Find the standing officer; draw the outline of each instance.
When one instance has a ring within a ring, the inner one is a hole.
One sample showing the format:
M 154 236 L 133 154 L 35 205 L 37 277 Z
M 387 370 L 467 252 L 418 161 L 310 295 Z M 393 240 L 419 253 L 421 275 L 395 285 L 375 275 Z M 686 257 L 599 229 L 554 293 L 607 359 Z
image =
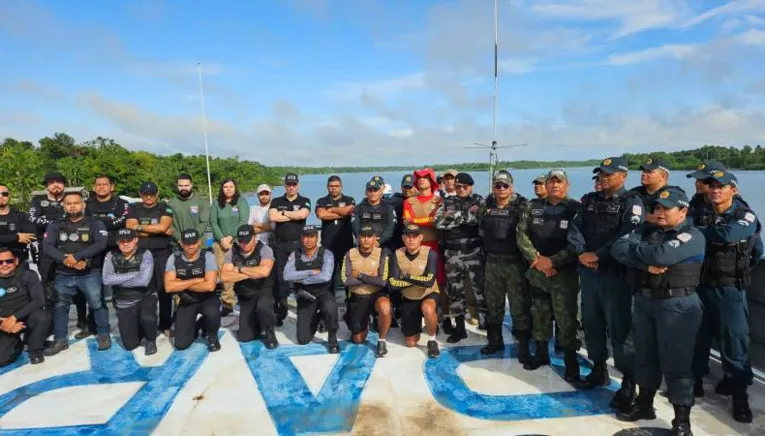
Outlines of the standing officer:
M 126 350 L 130 351 L 138 347 L 142 337 L 146 337 L 145 350 L 145 355 L 154 355 L 157 351 L 156 339 L 157 335 L 157 310 L 158 302 L 156 294 L 156 283 L 154 279 L 154 261 L 151 251 L 144 248 L 139 248 L 139 238 L 133 229 L 119 229 L 115 238 L 118 248 L 106 253 L 102 275 L 104 286 L 113 286 L 114 297 L 120 335 L 123 344 Z
M 712 209 L 708 197 L 709 187 L 705 182 L 711 173 L 719 171 L 726 171 L 725 165 L 718 161 L 713 161 L 707 160 L 699 164 L 695 171 L 687 174 L 686 177 L 695 179 L 695 193 L 690 201 L 689 219 L 691 218 L 695 226 L 708 226 L 713 215 Z
M 401 188 L 401 192 L 397 192 L 392 195 L 388 201 L 394 207 L 395 221 L 393 234 L 389 242 L 388 247 L 392 252 L 399 248 L 403 247 L 403 242 L 402 237 L 404 225 L 403 208 L 404 201 L 405 201 L 410 197 L 415 196 L 417 192 L 414 188 L 414 179 L 412 174 L 407 174 L 402 177 L 400 186 Z
M 632 292 L 624 278 L 624 267 L 612 258 L 610 252 L 613 242 L 636 228 L 643 221 L 644 213 L 643 205 L 638 195 L 623 188 L 629 170 L 626 160 L 620 157 L 611 157 L 603 160 L 593 172 L 598 174 L 602 191 L 589 193 L 582 198 L 580 210 L 569 229 L 568 240 L 575 248 L 580 265 L 580 281 L 582 293 L 582 318 L 588 355 L 593 362 L 593 370 L 585 379 L 581 387 L 587 389 L 608 385 L 610 381 L 607 369 L 608 349 L 605 341 L 610 338 L 616 368 L 624 374 L 621 388 L 610 403 L 611 407 L 627 411 L 635 397 L 634 370 L 634 352 L 631 335 L 632 315 Z
M 345 255 L 353 246 L 354 238 L 351 223 L 355 207 L 355 201 L 353 197 L 344 195 L 342 191 L 343 187 L 342 182 L 339 176 L 334 175 L 329 177 L 327 184 L 328 195 L 317 200 L 315 211 L 317 218 L 322 221 L 321 232 L 321 245 L 331 250 L 335 260 L 333 278 L 339 276 L 341 268 L 340 263 Z
M 351 249 L 344 257 L 341 273 L 342 280 L 349 289 L 350 295 L 347 305 L 346 321 L 352 334 L 352 343 L 361 344 L 367 337 L 370 316 L 376 314 L 379 336 L 376 355 L 381 358 L 387 354 L 386 338 L 391 324 L 391 305 L 386 291 L 389 272 L 389 255 L 387 249 L 376 246 L 377 239 L 374 230 L 371 226 L 363 226 L 359 233 L 359 247 Z
M 712 172 L 705 182 L 709 187 L 708 197 L 713 213 L 708 225 L 698 226 L 706 239 L 706 253 L 701 281 L 698 291 L 703 307 L 703 320 L 697 336 L 695 353 L 693 361 L 693 370 L 697 386 L 702 384 L 702 377 L 706 373 L 712 339 L 716 335 L 719 340 L 723 369 L 727 382 L 718 386 L 718 391 L 727 392 L 733 395 L 733 418 L 740 422 L 751 423 L 753 418 L 749 404 L 747 390 L 754 377 L 749 359 L 749 331 L 746 289 L 751 283 L 752 253 L 758 234 L 759 221 L 753 211 L 743 204 L 734 201 L 738 181 L 734 174 L 726 170 Z
M 98 349 L 102 351 L 110 348 L 111 344 L 108 308 L 103 303 L 101 270 L 102 262 L 102 252 L 106 249 L 107 239 L 107 230 L 102 222 L 84 214 L 85 204 L 81 192 L 69 192 L 64 195 L 63 202 L 67 219 L 50 223 L 45 232 L 43 252 L 56 262 L 54 286 L 56 291 L 56 301 L 54 307 L 53 329 L 55 341 L 44 353 L 50 357 L 68 348 L 68 325 L 69 311 L 72 299 L 78 291 L 84 294 L 88 305 L 94 313 L 97 333 Z
M 667 186 L 670 172 L 669 167 L 664 161 L 660 159 L 648 158 L 640 167 L 642 171 L 641 176 L 641 185 L 631 189 L 631 192 L 637 193 L 644 205 L 650 205 L 660 190 Z M 655 223 L 652 213 L 646 211 L 645 216 L 645 222 L 651 224 Z
M 629 409 L 617 413 L 617 419 L 631 422 L 643 419 L 651 420 L 656 418 L 653 406 L 654 395 L 662 383 L 662 374 L 666 380 L 668 401 L 674 406 L 675 418 L 672 422 L 672 435 L 691 435 L 690 410 L 694 403 L 692 365 L 696 333 L 701 321 L 702 312 L 700 300 L 695 291 L 698 284 L 704 258 L 705 238 L 687 219 L 689 201 L 684 191 L 675 187 L 667 187 L 658 193 L 650 205 L 655 218 L 655 225 L 646 225 L 639 232 L 628 234 L 614 242 L 611 251 L 614 259 L 633 269 L 634 309 L 634 334 L 636 365 L 635 379 L 641 390 L 636 401 Z
M 448 343 L 455 343 L 467 337 L 465 326 L 465 298 L 470 292 L 476 300 L 473 304 L 485 311 L 483 299 L 482 243 L 479 235 L 478 220 L 479 211 L 485 207 L 485 200 L 479 195 L 473 193 L 474 180 L 468 173 L 457 173 L 455 180 L 456 195 L 446 197 L 437 210 L 435 218 L 435 227 L 442 231 L 447 282 L 447 292 L 450 303 L 448 316 L 454 316 L 456 320 L 456 327 L 447 339 Z
M 219 308 L 219 301 L 215 293 L 218 271 L 214 254 L 206 250 L 201 250 L 201 236 L 197 229 L 191 228 L 182 232 L 180 238 L 182 253 L 170 255 L 166 264 L 164 280 L 167 293 L 177 293 L 179 297 L 179 304 L 176 312 L 175 335 L 174 345 L 177 350 L 185 350 L 193 343 L 197 335 L 197 316 L 201 314 L 207 333 L 208 351 L 213 352 L 222 349 L 218 337 L 221 320 L 221 314 Z
M 528 370 L 534 370 L 543 365 L 549 365 L 548 343 L 553 333 L 552 323 L 553 317 L 558 328 L 558 342 L 564 351 L 565 379 L 570 382 L 579 381 L 580 368 L 577 358 L 577 352 L 581 344 L 577 338 L 578 320 L 578 278 L 576 270 L 576 254 L 567 239 L 568 228 L 579 208 L 580 203 L 568 197 L 569 183 L 566 172 L 561 169 L 553 169 L 546 175 L 546 187 L 547 197 L 534 199 L 524 208 L 517 227 L 517 246 L 531 266 L 525 274 L 529 281 L 529 290 L 532 300 L 532 334 L 537 343 L 536 353 L 523 367 Z
M 158 298 L 159 308 L 159 319 L 158 328 L 169 338 L 171 334 L 171 328 L 173 323 L 172 312 L 172 296 L 165 291 L 164 279 L 167 260 L 171 252 L 170 237 L 173 232 L 172 222 L 173 210 L 163 202 L 158 202 L 159 192 L 157 185 L 152 182 L 144 182 L 140 187 L 139 192 L 142 202 L 130 205 L 126 226 L 127 228 L 135 231 L 139 238 L 139 248 L 150 250 L 154 261 L 154 281 Z
M 548 194 L 546 188 L 546 176 L 543 174 L 533 180 L 534 189 L 534 193 L 538 199 L 545 199 Z
M 240 302 L 240 308 L 238 338 L 239 342 L 248 342 L 260 337 L 261 328 L 265 330 L 264 345 L 269 349 L 277 348 L 278 344 L 274 330 L 276 319 L 273 308 L 272 282 L 271 278 L 274 261 L 272 249 L 257 239 L 256 234 L 252 226 L 243 224 L 237 231 L 237 244 L 225 254 L 221 275 L 224 282 L 233 284 L 234 291 Z
M 44 362 L 43 349 L 45 340 L 50 328 L 50 317 L 44 309 L 45 298 L 41 283 L 36 273 L 23 266 L 19 267 L 20 261 L 15 252 L 6 247 L 0 247 L 0 367 L 6 366 L 14 362 L 20 356 L 24 349 L 24 344 L 20 333 L 24 332 L 31 364 L 38 364 Z
M 30 222 L 27 214 L 10 207 L 10 189 L 5 185 L 0 184 L 0 246 L 9 248 L 15 255 L 21 264 L 25 264 L 28 256 L 28 246 L 37 239 L 34 225 Z
M 275 308 L 277 319 L 277 326 L 281 326 L 287 315 L 287 298 L 290 293 L 290 283 L 284 279 L 284 270 L 289 256 L 294 252 L 301 249 L 301 237 L 306 220 L 310 214 L 311 208 L 311 200 L 299 194 L 299 180 L 297 174 L 287 173 L 284 180 L 285 194 L 272 200 L 269 212 L 269 220 L 275 224 L 275 243 L 273 247 L 275 260 L 274 269 L 274 280 L 276 284 L 274 288 Z
M 172 220 L 173 230 L 172 237 L 177 244 L 182 245 L 181 240 L 181 233 L 187 229 L 196 229 L 200 236 L 203 237 L 210 223 L 210 201 L 194 194 L 192 177 L 188 174 L 183 173 L 176 176 L 176 184 L 177 194 L 166 203 L 172 210 Z M 180 247 L 177 245 L 172 249 L 177 252 Z
M 497 172 L 493 179 L 492 200 L 486 203 L 479 215 L 479 231 L 486 254 L 484 291 L 487 308 L 487 327 L 488 345 L 481 349 L 481 354 L 492 354 L 505 350 L 502 333 L 506 302 L 509 302 L 512 319 L 512 334 L 518 342 L 517 359 L 523 365 L 529 360 L 529 345 L 532 324 L 531 313 L 531 299 L 524 274 L 527 266 L 518 248 L 516 240 L 517 225 L 521 213 L 527 202 L 524 197 L 514 192 L 512 174 L 503 170 Z
M 339 354 L 339 345 L 337 339 L 337 331 L 339 327 L 337 306 L 332 288 L 332 272 L 334 268 L 334 259 L 331 251 L 318 246 L 318 231 L 315 226 L 309 225 L 303 229 L 303 233 L 301 238 L 302 248 L 289 255 L 284 272 L 284 281 L 293 282 L 296 290 L 297 306 L 297 341 L 301 346 L 312 341 L 318 327 L 319 315 L 323 318 L 328 334 L 328 349 L 330 354 Z
M 358 240 L 359 234 L 359 229 L 364 226 L 369 226 L 373 228 L 377 239 L 376 246 L 380 247 L 387 246 L 393 234 L 395 223 L 395 216 L 394 207 L 389 203 L 382 200 L 382 186 L 379 181 L 374 180 L 370 180 L 366 185 L 365 193 L 366 197 L 356 208 L 353 226 L 354 234 Z

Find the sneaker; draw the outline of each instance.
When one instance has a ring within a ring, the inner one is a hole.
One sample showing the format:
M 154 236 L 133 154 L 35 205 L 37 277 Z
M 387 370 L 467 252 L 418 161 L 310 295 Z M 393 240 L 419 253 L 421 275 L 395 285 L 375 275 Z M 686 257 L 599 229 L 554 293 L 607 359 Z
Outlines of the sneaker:
M 152 355 L 157 353 L 157 348 L 156 341 L 147 341 L 145 347 L 145 355 L 148 356 Z
M 427 343 L 428 357 L 431 358 L 435 358 L 439 356 L 440 354 L 440 350 L 437 342 L 433 340 L 429 340 Z
M 74 338 L 78 340 L 81 340 L 89 337 L 93 335 L 93 333 L 89 331 L 89 329 L 85 328 L 87 329 L 81 330 L 75 334 Z
M 213 333 L 213 334 L 208 335 L 208 351 L 211 352 L 215 352 L 220 350 L 221 349 L 221 345 L 218 338 L 217 334 Z
M 383 357 L 388 354 L 386 342 L 382 341 L 378 341 L 377 346 L 376 356 L 379 357 Z
M 29 353 L 30 363 L 30 364 L 34 365 L 43 363 L 45 359 L 44 360 L 43 352 L 39 351 L 31 353 Z

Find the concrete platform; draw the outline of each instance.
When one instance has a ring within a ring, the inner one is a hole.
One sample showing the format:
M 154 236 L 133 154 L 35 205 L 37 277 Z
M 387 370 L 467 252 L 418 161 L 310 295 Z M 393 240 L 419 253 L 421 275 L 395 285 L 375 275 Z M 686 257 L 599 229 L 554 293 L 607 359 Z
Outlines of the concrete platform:
M 236 329 L 236 316 L 225 317 L 221 352 L 209 353 L 201 341 L 182 353 L 174 350 L 164 335 L 158 340 L 159 354 L 146 358 L 141 347 L 133 352 L 124 351 L 117 339 L 110 351 L 97 352 L 94 338 L 73 342 L 69 350 L 50 358 L 42 365 L 30 366 L 26 357 L 10 367 L 0 369 L 0 433 L 19 435 L 78 435 L 82 434 L 129 435 L 266 435 L 317 434 L 390 435 L 662 435 L 671 425 L 672 409 L 663 396 L 656 401 L 658 420 L 627 423 L 616 420 L 607 405 L 617 385 L 593 391 L 578 391 L 562 380 L 562 356 L 555 357 L 553 366 L 526 372 L 513 358 L 515 348 L 508 346 L 504 356 L 483 357 L 478 351 L 485 341 L 484 333 L 471 329 L 470 338 L 450 347 L 441 334 L 442 354 L 438 359 L 426 358 L 424 336 L 418 349 L 405 349 L 400 331 L 395 328 L 388 337 L 389 356 L 378 360 L 374 355 L 375 335 L 367 346 L 342 342 L 340 355 L 327 355 L 323 334 L 307 346 L 294 345 L 294 318 L 290 318 L 277 333 L 281 346 L 267 351 L 259 341 L 239 345 L 229 328 Z M 765 404 L 762 384 L 753 386 L 751 399 L 756 421 L 750 425 L 738 424 L 730 416 L 730 398 L 714 395 L 714 384 L 721 377 L 716 367 L 707 382 L 707 394 L 693 409 L 692 419 L 695 435 L 765 435 Z M 339 338 L 346 339 L 350 336 L 343 326 Z

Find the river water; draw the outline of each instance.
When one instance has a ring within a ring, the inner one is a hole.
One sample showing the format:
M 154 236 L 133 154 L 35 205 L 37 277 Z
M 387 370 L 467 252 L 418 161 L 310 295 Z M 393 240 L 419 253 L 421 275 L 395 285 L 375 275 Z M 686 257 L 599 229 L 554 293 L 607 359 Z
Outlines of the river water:
M 765 171 L 738 171 L 737 175 L 741 194 L 755 211 L 765 211 Z M 354 197 L 358 203 L 364 196 L 366 182 L 374 175 L 381 175 L 393 188 L 394 192 L 398 191 L 404 172 L 384 172 L 380 173 L 339 173 L 344 185 L 344 194 Z M 572 198 L 579 198 L 593 189 L 592 168 L 586 167 L 566 169 L 571 183 L 569 194 Z M 314 203 L 319 198 L 328 194 L 326 190 L 327 178 L 332 174 L 314 174 L 300 176 L 300 194 L 307 197 Z M 516 191 L 528 198 L 533 198 L 533 179 L 547 171 L 540 169 L 523 169 L 511 171 Z M 682 187 L 690 196 L 695 192 L 693 179 L 686 178 L 687 171 L 675 171 L 670 174 L 670 184 Z M 470 174 L 475 180 L 474 192 L 485 196 L 489 191 L 488 171 L 477 171 Z M 640 171 L 631 171 L 628 177 L 626 187 L 630 188 L 640 184 Z M 284 195 L 283 187 L 278 186 L 274 188 L 274 196 Z M 318 225 L 319 221 L 312 212 L 308 222 Z M 248 196 L 248 202 L 252 203 L 257 202 L 257 198 Z

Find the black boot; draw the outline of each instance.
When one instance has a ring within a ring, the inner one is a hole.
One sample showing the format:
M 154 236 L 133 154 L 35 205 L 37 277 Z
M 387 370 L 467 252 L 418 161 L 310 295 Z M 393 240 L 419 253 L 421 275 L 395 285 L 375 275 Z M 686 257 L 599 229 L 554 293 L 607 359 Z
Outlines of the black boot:
M 464 316 L 457 316 L 456 319 L 456 323 L 455 327 L 452 331 L 452 334 L 447 338 L 447 342 L 452 343 L 456 343 L 463 339 L 467 339 L 467 335 L 465 325 L 465 320 Z
M 694 386 L 694 396 L 698 398 L 700 397 L 704 397 L 705 393 L 703 383 L 703 378 L 701 377 L 695 377 Z
M 440 350 L 437 342 L 433 340 L 429 340 L 427 343 L 427 347 L 428 357 L 431 358 L 435 358 L 439 356 L 440 354 Z
M 532 371 L 537 369 L 542 366 L 549 365 L 550 361 L 548 347 L 548 341 L 537 341 L 536 353 L 528 358 L 527 362 L 523 364 L 523 369 Z
M 273 327 L 265 328 L 265 335 L 264 344 L 267 349 L 273 349 L 277 347 L 278 343 Z
M 618 390 L 609 404 L 610 407 L 624 412 L 628 411 L 634 402 L 636 395 L 636 386 L 633 379 L 630 374 L 625 374 L 623 378 L 621 388 Z
M 570 349 L 565 349 L 564 352 L 564 359 L 565 369 L 564 378 L 567 382 L 571 383 L 575 383 L 580 382 L 580 367 L 576 350 Z
M 57 354 L 62 351 L 67 350 L 69 347 L 67 339 L 56 339 L 51 346 L 44 350 L 44 356 L 53 356 Z
M 610 382 L 606 361 L 595 362 L 591 372 L 587 375 L 579 386 L 580 389 L 591 389 L 604 386 L 608 386 Z
M 715 391 L 718 395 L 729 396 L 733 395 L 735 388 L 735 384 L 734 380 L 726 375 L 716 386 Z
M 753 415 L 749 403 L 747 391 L 748 386 L 744 383 L 737 383 L 734 385 L 733 400 L 733 416 L 736 421 L 744 423 L 751 423 L 753 419 Z
M 336 332 L 329 332 L 328 335 L 328 350 L 330 354 L 338 354 L 340 350 Z
M 383 357 L 388 354 L 387 349 L 386 341 L 378 341 L 376 353 L 376 357 Z
M 147 340 L 146 344 L 145 345 L 144 354 L 147 356 L 153 355 L 157 353 L 158 349 L 157 348 L 156 341 L 154 340 Z
M 488 344 L 480 350 L 481 354 L 486 355 L 504 351 L 505 346 L 502 335 L 502 324 L 488 324 L 487 327 L 487 334 Z
M 517 359 L 519 363 L 525 365 L 530 362 L 531 356 L 529 346 L 529 337 L 518 337 L 517 340 Z M 548 364 L 549 362 L 549 355 L 548 357 Z M 544 351 L 547 353 L 547 350 Z
M 453 332 L 453 325 L 450 318 L 447 316 L 445 316 L 442 322 L 442 329 L 443 333 L 447 335 L 451 335 Z
M 675 418 L 672 422 L 672 428 L 670 432 L 670 436 L 694 436 L 691 430 L 690 417 L 691 406 L 679 406 L 675 405 L 674 408 Z
M 211 352 L 216 352 L 220 350 L 221 349 L 221 345 L 218 338 L 217 332 L 215 332 L 207 334 L 208 340 L 208 351 Z
M 641 388 L 636 401 L 626 410 L 617 412 L 616 417 L 621 421 L 633 422 L 641 419 L 648 420 L 656 419 L 655 412 L 653 406 L 655 391 L 650 391 Z

